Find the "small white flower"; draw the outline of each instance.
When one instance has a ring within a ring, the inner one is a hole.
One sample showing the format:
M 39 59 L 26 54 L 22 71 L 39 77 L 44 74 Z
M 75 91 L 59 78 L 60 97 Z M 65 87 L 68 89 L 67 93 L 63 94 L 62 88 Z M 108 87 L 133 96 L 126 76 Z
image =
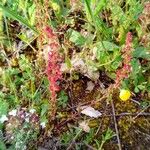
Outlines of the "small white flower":
M 17 110 L 15 109 L 13 110 L 8 113 L 8 114 L 12 116 L 16 116 L 17 114 Z
M 36 112 L 36 110 L 35 109 L 31 109 L 28 111 L 32 114 Z
M 11 138 L 13 141 L 14 137 L 15 136 L 11 136 L 10 140 Z
M 25 115 L 27 118 L 30 114 L 26 112 Z
M 29 117 L 25 118 L 25 121 L 28 122 L 29 122 Z
M 0 119 L 0 123 L 3 123 L 8 120 L 7 116 L 6 115 L 2 115 Z
M 40 125 L 43 129 L 44 128 L 46 127 L 46 122 L 41 122 Z

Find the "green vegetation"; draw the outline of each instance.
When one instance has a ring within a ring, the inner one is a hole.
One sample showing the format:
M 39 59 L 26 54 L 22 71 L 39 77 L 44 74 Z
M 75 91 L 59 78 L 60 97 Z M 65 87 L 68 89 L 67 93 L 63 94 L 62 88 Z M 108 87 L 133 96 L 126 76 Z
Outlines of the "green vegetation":
M 150 145 L 150 80 L 150 4 L 149 0 L 46 0 L 1 0 L 0 3 L 0 150 L 6 150 L 47 149 L 66 149 L 83 150 L 90 149 L 94 150 L 125 149 L 149 149 Z

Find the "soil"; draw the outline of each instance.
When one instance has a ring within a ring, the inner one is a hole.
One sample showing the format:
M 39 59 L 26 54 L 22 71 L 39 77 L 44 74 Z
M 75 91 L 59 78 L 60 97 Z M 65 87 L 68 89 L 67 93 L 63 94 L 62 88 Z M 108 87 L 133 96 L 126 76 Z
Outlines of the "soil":
M 149 115 L 150 111 L 150 108 L 145 109 L 145 113 L 138 115 L 143 109 L 139 104 L 135 102 L 130 100 L 126 102 L 120 101 L 118 97 L 118 93 L 113 95 L 113 99 L 115 111 L 121 144 L 123 150 L 150 150 L 150 119 Z M 83 77 L 81 79 L 73 81 L 71 87 L 68 88 L 68 95 L 71 95 L 68 107 L 69 108 L 59 112 L 66 114 L 66 119 L 63 118 L 56 121 L 54 137 L 50 138 L 44 140 L 43 147 L 38 149 L 41 150 L 66 149 L 59 143 L 59 136 L 68 130 L 68 125 L 77 125 L 77 122 L 81 120 L 84 117 L 78 113 L 76 108 L 84 104 L 92 104 L 92 102 L 98 100 L 102 95 L 100 86 L 97 84 L 91 92 L 87 92 L 85 91 L 87 84 L 88 79 Z M 98 110 L 102 113 L 101 117 L 97 119 L 90 119 L 89 126 L 94 129 L 98 129 L 95 138 L 101 137 L 104 132 L 109 128 L 115 132 L 115 124 L 113 119 L 113 115 L 111 105 L 105 98 L 104 100 L 94 103 L 93 107 Z M 116 136 L 104 144 L 104 149 L 109 150 L 118 150 L 118 144 Z M 102 82 L 106 83 L 110 83 L 110 79 L 106 76 L 104 81 Z M 83 142 L 83 149 L 91 149 L 86 147 Z M 140 102 L 143 100 L 134 97 L 134 99 L 139 99 L 136 101 Z M 74 145 L 71 149 L 73 149 Z

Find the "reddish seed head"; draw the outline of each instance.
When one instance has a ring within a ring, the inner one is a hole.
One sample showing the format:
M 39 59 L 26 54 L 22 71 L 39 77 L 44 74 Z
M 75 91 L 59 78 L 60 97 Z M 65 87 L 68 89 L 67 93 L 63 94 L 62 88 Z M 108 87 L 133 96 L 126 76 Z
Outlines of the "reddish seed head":
M 47 33 L 48 38 L 52 38 L 55 37 L 55 33 L 54 35 L 53 31 L 50 27 L 46 27 L 45 29 L 46 35 Z
M 127 46 L 132 43 L 132 36 L 131 32 L 128 32 L 126 38 L 126 46 Z
M 59 90 L 59 86 L 57 85 L 57 81 L 60 80 L 61 80 L 62 76 L 60 69 L 60 65 L 57 63 L 57 59 L 58 57 L 54 51 L 51 51 L 51 55 L 50 53 L 48 59 L 47 71 L 47 75 L 50 82 L 50 89 L 52 93 L 52 91 L 54 92 Z
M 117 70 L 116 75 L 116 82 L 115 87 L 119 87 L 121 85 L 121 81 L 123 81 L 126 77 L 127 79 L 131 71 L 131 66 L 130 62 L 132 58 L 132 46 L 131 48 L 132 40 L 132 33 L 130 32 L 128 32 L 126 38 L 125 48 L 122 50 L 123 54 L 122 56 L 123 58 L 123 67 L 121 69 Z
M 56 110 L 55 105 L 56 107 L 56 99 L 57 93 L 60 89 L 59 85 L 58 84 L 58 80 L 59 82 L 62 78 L 62 72 L 60 70 L 60 62 L 61 58 L 59 54 L 59 49 L 60 47 L 58 42 L 57 37 L 50 27 L 46 27 L 45 31 L 48 39 L 48 44 L 50 51 L 48 53 L 48 60 L 47 65 L 46 72 L 49 82 L 49 89 L 51 93 L 51 104 L 53 109 L 54 109 L 52 113 L 53 115 L 51 116 L 54 116 Z

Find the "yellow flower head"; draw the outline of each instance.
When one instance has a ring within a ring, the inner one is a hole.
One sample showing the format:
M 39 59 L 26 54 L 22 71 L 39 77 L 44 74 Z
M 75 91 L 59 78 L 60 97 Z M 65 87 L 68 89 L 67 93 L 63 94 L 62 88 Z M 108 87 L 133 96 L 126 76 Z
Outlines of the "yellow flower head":
M 120 91 L 120 95 L 119 96 L 122 101 L 126 101 L 130 98 L 131 94 L 132 93 L 128 90 L 122 89 Z

